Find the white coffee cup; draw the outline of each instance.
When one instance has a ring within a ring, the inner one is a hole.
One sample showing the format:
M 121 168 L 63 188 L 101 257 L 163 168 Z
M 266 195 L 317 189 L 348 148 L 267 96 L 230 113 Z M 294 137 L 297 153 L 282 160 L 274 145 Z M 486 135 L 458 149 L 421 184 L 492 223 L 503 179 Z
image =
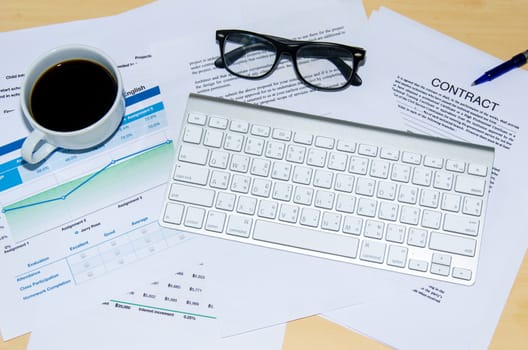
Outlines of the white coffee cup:
M 98 49 L 90 46 L 74 44 L 55 48 L 44 54 L 33 63 L 26 74 L 21 89 L 21 111 L 33 129 L 24 142 L 22 148 L 22 158 L 27 162 L 33 164 L 40 162 L 57 148 L 76 150 L 89 149 L 107 140 L 119 127 L 125 112 L 125 99 L 123 82 L 118 67 L 109 56 Z M 99 111 L 91 111 L 93 104 L 88 101 L 84 106 L 79 104 L 77 98 L 84 99 L 92 96 L 94 102 L 105 101 L 94 105 Z M 53 80 L 54 77 L 46 78 L 46 74 L 56 69 L 61 69 L 60 77 L 71 80 Z M 50 89 L 34 88 L 39 84 L 43 85 L 46 80 L 56 82 L 63 82 L 48 86 L 61 87 L 60 89 Z M 97 87 L 97 81 L 92 81 L 92 76 L 101 76 L 106 89 Z M 67 122 L 79 117 L 79 129 Z M 72 87 L 78 87 L 81 93 L 72 95 L 71 91 L 79 91 Z M 60 91 L 64 92 L 65 98 L 61 100 Z M 110 79 L 114 80 L 114 85 L 110 88 Z M 87 86 L 95 86 L 87 93 Z M 45 108 L 38 108 L 38 100 Z M 90 69 L 79 70 L 79 66 Z M 63 115 L 60 119 L 54 115 Z M 85 85 L 83 79 L 88 80 Z M 65 128 L 61 124 L 68 124 Z M 53 120 L 52 124 L 48 123 Z

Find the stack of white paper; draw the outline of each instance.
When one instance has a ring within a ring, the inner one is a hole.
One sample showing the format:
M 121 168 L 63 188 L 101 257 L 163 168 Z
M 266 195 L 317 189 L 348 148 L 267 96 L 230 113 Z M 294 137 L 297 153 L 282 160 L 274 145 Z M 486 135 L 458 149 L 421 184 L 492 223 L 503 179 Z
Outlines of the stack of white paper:
M 518 165 L 528 141 L 523 131 L 526 123 L 521 114 L 527 107 L 519 89 L 528 79 L 527 73 L 519 70 L 493 83 L 471 88 L 473 79 L 498 60 L 384 8 L 374 13 L 368 23 L 361 1 L 332 0 L 321 4 L 303 1 L 303 9 L 275 1 L 255 14 L 254 6 L 245 2 L 176 5 L 164 0 L 112 17 L 0 34 L 0 41 L 14 56 L 1 68 L 17 77 L 0 86 L 16 93 L 5 99 L 8 116 L 0 121 L 2 127 L 17 131 L 0 137 L 0 168 L 18 173 L 2 189 L 0 224 L 2 279 L 0 329 L 6 339 L 32 330 L 30 349 L 130 349 L 183 347 L 193 349 L 280 349 L 286 321 L 317 314 L 400 349 L 481 349 L 488 345 L 528 243 L 522 198 L 526 198 Z M 476 285 L 467 287 L 404 275 L 161 229 L 156 221 L 172 156 L 171 142 L 177 133 L 189 91 L 248 101 L 251 90 L 274 82 L 289 86 L 280 99 L 251 100 L 279 107 L 495 146 L 497 158 Z M 33 57 L 56 45 L 76 41 L 98 46 L 110 53 L 121 67 L 130 96 L 127 120 L 113 140 L 100 149 L 71 158 L 59 152 L 36 169 L 19 168 L 16 144 L 28 131 L 19 114 L 16 95 L 23 71 Z M 209 69 L 219 52 L 213 31 L 223 28 L 241 28 L 285 37 L 332 41 L 367 48 L 367 63 L 358 70 L 364 85 L 333 93 L 311 91 L 298 82 L 291 66 L 259 82 L 232 78 L 225 70 Z M 405 81 L 414 92 L 447 97 L 454 108 L 471 108 L 475 115 L 496 121 L 488 127 L 502 131 L 499 138 L 489 138 L 490 130 L 438 122 L 445 117 L 427 118 L 421 106 L 410 104 L 394 87 Z M 79 190 L 81 200 L 57 207 L 43 206 L 46 200 L 117 159 L 121 165 L 100 173 L 100 182 Z M 128 185 L 118 189 L 106 185 L 118 177 Z M 205 81 L 226 81 L 213 90 Z M 40 211 L 21 211 L 28 202 Z M 22 219 L 31 214 L 41 219 L 27 223 Z M 143 174 L 129 178 L 126 169 Z M 83 231 L 86 222 L 101 223 Z M 467 93 L 453 94 L 450 86 Z M 177 37 L 173 33 L 190 33 L 194 34 Z M 34 46 L 22 45 L 31 40 Z

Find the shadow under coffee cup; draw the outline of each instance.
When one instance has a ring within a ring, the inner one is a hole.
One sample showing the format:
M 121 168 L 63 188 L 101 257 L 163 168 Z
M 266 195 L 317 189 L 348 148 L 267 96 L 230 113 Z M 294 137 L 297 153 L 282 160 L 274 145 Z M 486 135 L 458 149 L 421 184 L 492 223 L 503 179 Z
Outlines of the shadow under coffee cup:
M 22 148 L 22 158 L 27 162 L 33 164 L 40 162 L 57 148 L 76 150 L 89 149 L 107 140 L 118 128 L 125 112 L 125 102 L 123 82 L 118 68 L 111 58 L 97 48 L 83 45 L 69 45 L 56 48 L 44 54 L 33 63 L 26 74 L 21 91 L 21 105 L 22 113 L 33 129 L 24 142 Z

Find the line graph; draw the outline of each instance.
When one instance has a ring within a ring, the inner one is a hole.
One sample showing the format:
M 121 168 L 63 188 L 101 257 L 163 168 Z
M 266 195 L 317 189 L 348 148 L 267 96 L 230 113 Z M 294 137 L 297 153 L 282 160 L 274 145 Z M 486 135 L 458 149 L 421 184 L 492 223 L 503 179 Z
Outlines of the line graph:
M 54 228 L 59 227 L 72 220 L 80 218 L 101 208 L 105 208 L 113 203 L 117 203 L 130 196 L 161 185 L 166 181 L 169 174 L 173 155 L 172 141 L 166 140 L 129 153 L 118 158 L 113 159 L 96 171 L 83 177 L 64 183 L 5 206 L 2 210 L 10 229 L 12 237 L 15 241 L 19 241 Z
M 156 145 L 154 145 L 138 151 L 110 161 L 109 163 L 99 170 L 90 175 L 74 187 L 64 194 L 60 196 L 27 204 L 16 206 L 11 205 L 2 209 L 2 212 L 5 213 L 12 211 L 44 204 L 67 199 L 74 193 L 80 189 L 106 170 L 110 167 L 116 164 L 125 160 L 149 151 L 159 147 L 163 145 L 172 143 L 171 139 L 164 142 Z

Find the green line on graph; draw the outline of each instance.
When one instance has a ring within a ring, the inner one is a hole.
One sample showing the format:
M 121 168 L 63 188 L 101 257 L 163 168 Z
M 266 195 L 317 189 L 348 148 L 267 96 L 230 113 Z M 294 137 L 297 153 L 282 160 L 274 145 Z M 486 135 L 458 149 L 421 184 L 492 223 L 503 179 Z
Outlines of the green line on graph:
M 111 300 L 111 302 L 121 303 L 124 304 L 134 306 L 156 310 L 171 312 L 188 315 L 199 317 L 214 319 L 217 317 L 206 315 L 193 313 L 176 310 L 169 309 L 140 304 L 116 300 Z

